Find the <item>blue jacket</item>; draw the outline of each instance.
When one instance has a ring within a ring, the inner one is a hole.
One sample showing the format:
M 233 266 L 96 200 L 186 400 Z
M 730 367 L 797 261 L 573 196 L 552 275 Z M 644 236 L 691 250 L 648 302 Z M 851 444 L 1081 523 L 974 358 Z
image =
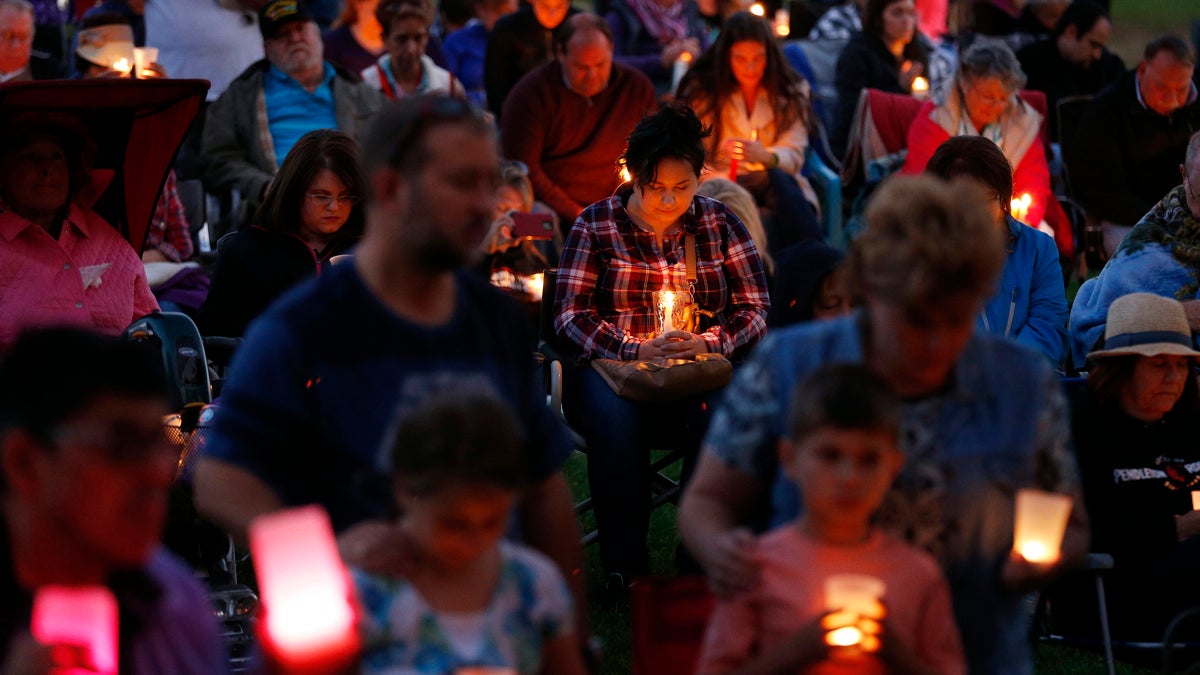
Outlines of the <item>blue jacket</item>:
M 1009 233 L 1009 253 L 995 295 L 986 302 L 977 324 L 982 331 L 1004 337 L 1043 353 L 1057 366 L 1065 354 L 1067 331 L 1068 307 L 1058 252 L 1053 238 L 1008 216 Z

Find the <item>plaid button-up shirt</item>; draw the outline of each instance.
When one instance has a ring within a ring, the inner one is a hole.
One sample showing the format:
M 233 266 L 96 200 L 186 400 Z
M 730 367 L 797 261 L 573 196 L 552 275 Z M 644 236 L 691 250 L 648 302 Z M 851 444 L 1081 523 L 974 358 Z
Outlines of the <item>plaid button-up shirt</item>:
M 756 247 L 743 225 L 723 203 L 696 195 L 678 224 L 666 231 L 661 251 L 654 233 L 633 224 L 619 195 L 589 206 L 574 223 L 565 243 L 557 276 L 554 331 L 581 348 L 583 358 L 637 359 L 639 345 L 655 331 L 654 292 L 664 289 L 691 291 L 698 308 L 712 312 L 716 323 L 701 334 L 711 352 L 731 357 L 741 356 L 763 336 L 770 303 L 765 271 Z M 685 232 L 696 236 L 697 251 L 697 279 L 692 289 L 688 285 L 685 256 Z

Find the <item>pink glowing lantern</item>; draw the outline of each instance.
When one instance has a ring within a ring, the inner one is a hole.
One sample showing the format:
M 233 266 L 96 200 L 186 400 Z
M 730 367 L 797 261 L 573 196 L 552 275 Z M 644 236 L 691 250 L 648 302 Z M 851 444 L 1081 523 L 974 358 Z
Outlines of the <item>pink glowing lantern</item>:
M 118 608 L 115 598 L 107 588 L 100 586 L 67 587 L 63 586 L 44 586 L 37 591 L 33 601 L 31 632 L 37 641 L 51 648 L 54 665 L 51 671 L 54 675 L 116 675 L 118 660 Z
M 252 522 L 249 533 L 252 556 L 266 616 L 260 627 L 269 654 L 288 672 L 316 672 L 351 660 L 358 651 L 358 640 L 347 572 L 341 560 L 328 516 L 322 508 L 313 505 L 261 516 Z

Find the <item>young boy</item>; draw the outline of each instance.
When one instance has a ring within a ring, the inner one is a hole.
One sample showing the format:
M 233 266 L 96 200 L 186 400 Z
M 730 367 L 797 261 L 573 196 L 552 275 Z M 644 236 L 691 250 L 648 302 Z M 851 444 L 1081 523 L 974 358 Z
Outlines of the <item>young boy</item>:
M 789 417 L 790 437 L 779 442 L 780 467 L 798 485 L 803 505 L 801 517 L 759 537 L 756 553 L 763 574 L 756 589 L 718 603 L 708 625 L 698 671 L 702 675 L 722 673 L 965 673 L 966 668 L 946 582 L 933 558 L 883 534 L 870 522 L 904 461 L 897 445 L 900 404 L 881 379 L 862 366 L 841 365 L 822 368 L 800 383 L 795 391 Z M 830 614 L 826 606 L 825 583 L 829 577 L 844 574 L 869 575 L 885 584 L 878 616 L 846 619 L 844 612 Z M 864 638 L 857 646 L 841 646 L 833 630 L 849 625 L 859 628 Z

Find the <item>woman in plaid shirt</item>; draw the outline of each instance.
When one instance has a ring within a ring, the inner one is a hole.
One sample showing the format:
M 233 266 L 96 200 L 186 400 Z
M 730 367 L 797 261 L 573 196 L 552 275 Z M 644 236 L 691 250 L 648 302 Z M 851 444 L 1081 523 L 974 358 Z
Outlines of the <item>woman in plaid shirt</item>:
M 741 222 L 724 204 L 695 194 L 705 155 L 703 124 L 688 107 L 667 107 L 641 121 L 630 136 L 622 161 L 632 174 L 632 185 L 624 184 L 617 194 L 584 210 L 568 234 L 557 274 L 555 331 L 579 348 L 581 360 L 608 358 L 626 360 L 693 357 L 700 353 L 717 352 L 737 361 L 764 335 L 769 302 L 765 271 L 757 249 Z M 688 469 L 706 428 L 710 404 L 718 392 L 710 392 L 674 402 L 658 404 L 636 403 L 618 397 L 591 367 L 578 367 L 566 377 L 564 407 L 568 420 L 588 442 L 589 480 L 600 535 L 601 555 L 612 589 L 622 588 L 633 576 L 648 573 L 649 449 L 666 447 L 686 449 Z M 656 336 L 654 291 L 688 292 L 708 323 L 692 332 L 678 329 Z M 687 235 L 693 236 L 696 248 L 695 283 L 687 280 Z

